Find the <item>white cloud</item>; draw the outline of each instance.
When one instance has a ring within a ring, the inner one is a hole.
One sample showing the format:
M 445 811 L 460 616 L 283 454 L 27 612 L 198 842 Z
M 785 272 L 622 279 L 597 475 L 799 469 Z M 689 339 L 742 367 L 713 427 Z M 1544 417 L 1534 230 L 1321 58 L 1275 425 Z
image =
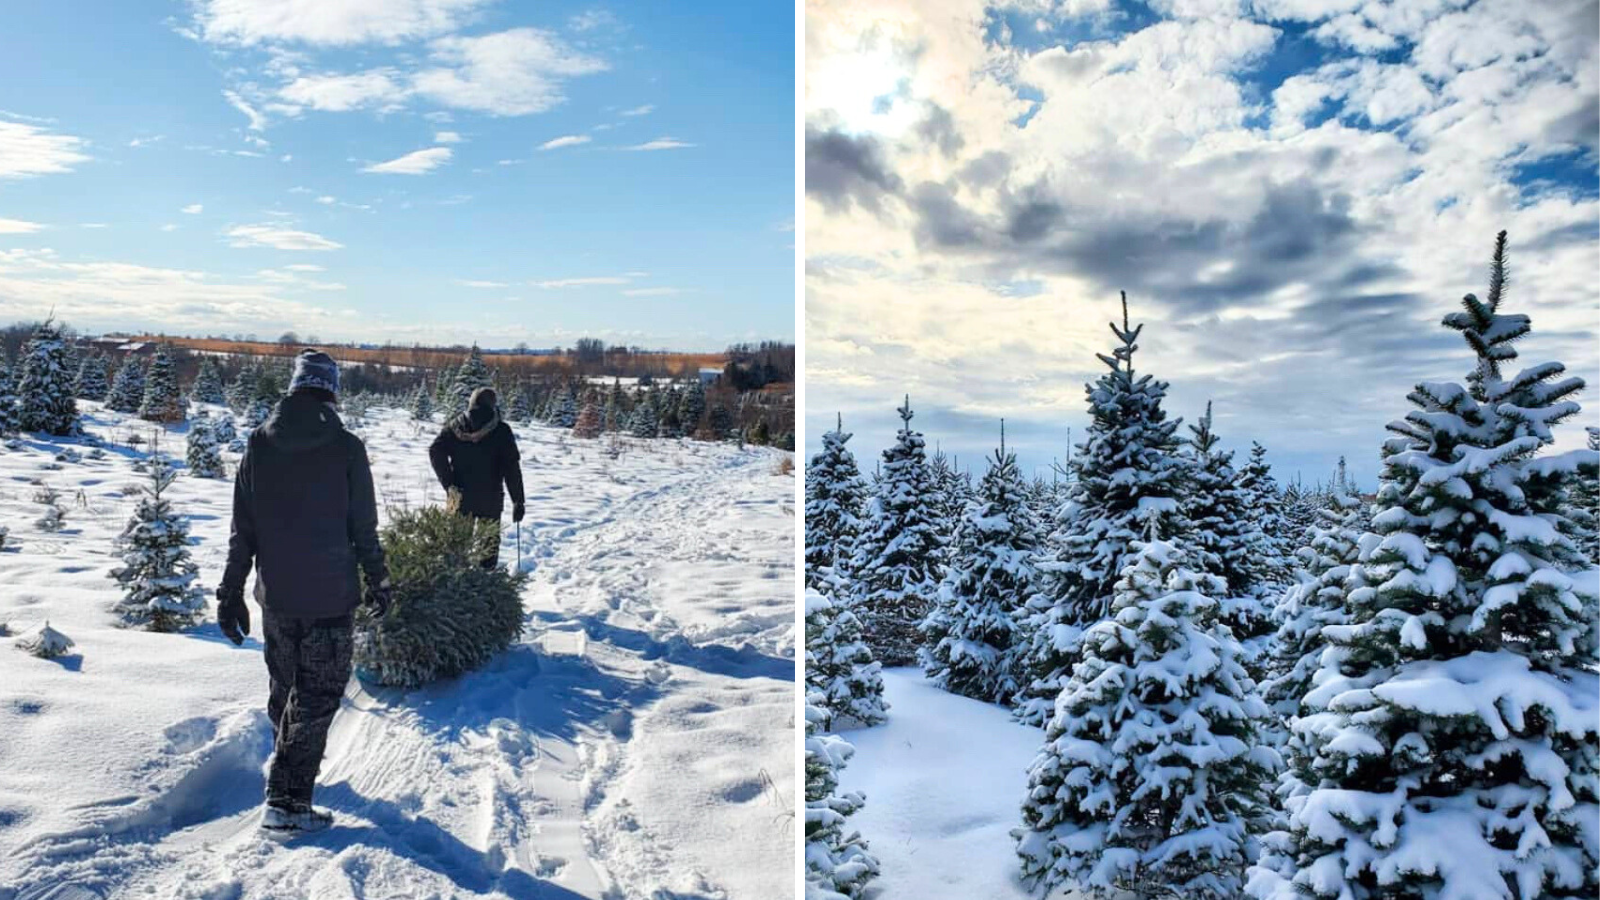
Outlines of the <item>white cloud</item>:
M 430 54 L 435 66 L 418 72 L 413 79 L 413 91 L 443 105 L 504 116 L 524 115 L 546 111 L 565 100 L 560 86 L 565 79 L 606 70 L 606 62 L 572 48 L 551 33 L 531 28 L 520 28 L 476 37 L 448 36 L 430 43 Z
M 695 147 L 696 144 L 682 141 L 669 137 L 662 137 L 643 143 L 622 148 L 629 151 L 656 151 Z
M 591 138 L 585 135 L 567 135 L 550 140 L 540 145 L 539 150 L 546 151 L 564 147 L 579 145 L 590 142 Z
M 634 117 L 647 115 L 654 111 L 654 105 L 646 104 L 637 107 L 622 111 L 621 116 Z
M 379 108 L 391 108 L 401 103 L 409 92 L 399 81 L 400 75 L 394 69 L 376 69 L 368 71 L 350 74 L 328 74 L 300 76 L 278 90 L 277 96 L 288 103 L 321 111 L 340 112 L 372 107 Z
M 0 179 L 27 177 L 68 172 L 75 165 L 90 158 L 84 153 L 87 144 L 81 138 L 55 133 L 37 125 L 18 122 L 0 121 Z
M 288 271 L 299 272 L 320 272 L 325 271 L 325 267 L 318 264 L 300 263 L 286 265 L 280 268 Z
M 569 20 L 569 25 L 573 30 L 581 32 L 591 31 L 604 27 L 610 27 L 618 25 L 618 20 L 611 12 L 601 9 L 595 9 L 583 12 L 573 16 Z
M 246 116 L 249 121 L 248 126 L 251 130 L 259 131 L 264 129 L 266 125 L 266 117 L 256 109 L 238 93 L 232 90 L 224 90 L 223 95 L 226 101 L 237 110 Z
M 458 132 L 450 131 L 440 131 L 435 133 L 434 140 L 436 144 L 452 144 L 462 142 L 462 137 Z
M 27 234 L 37 232 L 47 227 L 39 223 L 7 218 L 0 218 L 0 234 Z
M 161 225 L 159 230 L 166 233 L 174 232 L 179 229 L 178 225 L 171 223 Z
M 478 11 L 493 0 L 308 0 L 196 0 L 192 30 L 203 40 L 214 43 L 250 46 L 281 43 L 338 46 L 368 43 L 391 44 L 449 33 L 470 22 Z
M 612 285 L 622 285 L 631 282 L 631 276 L 598 276 L 596 277 L 582 277 L 530 282 L 532 286 L 544 289 L 557 289 L 575 287 Z
M 370 173 L 418 175 L 425 174 L 448 162 L 453 156 L 452 149 L 445 147 L 435 147 L 416 151 L 386 162 L 369 165 L 360 171 Z
M 128 146 L 132 148 L 138 148 L 146 146 L 162 141 L 166 136 L 163 135 L 154 135 L 156 136 L 136 138 L 129 141 Z
M 81 223 L 79 227 L 87 229 L 102 229 L 110 227 L 107 223 Z
M 240 248 L 264 247 L 282 250 L 313 251 L 329 251 L 339 249 L 344 245 L 314 233 L 287 228 L 272 224 L 234 226 L 224 234 L 230 239 L 230 246 Z
M 203 204 L 197 203 L 192 203 L 181 208 L 180 212 L 186 214 L 199 214 L 203 212 Z
M 472 288 L 485 289 L 497 289 L 509 287 L 507 283 L 483 280 L 468 280 L 457 280 L 459 285 Z
M 316 198 L 315 202 L 324 205 L 332 205 L 338 201 L 334 196 L 328 195 L 323 195 Z
M 670 287 L 652 287 L 650 288 L 641 288 L 625 290 L 621 292 L 624 296 L 637 297 L 668 296 L 677 295 L 683 293 L 682 289 Z

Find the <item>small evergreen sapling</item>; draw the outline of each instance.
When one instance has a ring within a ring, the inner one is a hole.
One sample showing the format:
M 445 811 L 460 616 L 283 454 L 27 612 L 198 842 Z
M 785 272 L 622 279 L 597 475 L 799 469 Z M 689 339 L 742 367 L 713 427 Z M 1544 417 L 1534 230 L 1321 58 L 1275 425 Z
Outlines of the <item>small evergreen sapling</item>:
M 53 659 L 65 655 L 75 644 L 70 638 L 52 627 L 47 620 L 40 626 L 20 636 L 15 643 L 17 648 L 43 659 Z
M 226 399 L 220 374 L 214 362 L 205 358 L 200 364 L 195 380 L 191 388 L 191 396 L 195 403 L 214 404 L 224 404 Z
M 573 436 L 582 439 L 591 439 L 598 438 L 603 431 L 604 423 L 598 398 L 591 391 L 585 395 L 581 409 L 573 425 Z
M 206 605 L 197 567 L 191 558 L 188 548 L 188 523 L 174 509 L 164 494 L 176 478 L 176 472 L 163 456 L 155 455 L 147 467 L 147 482 L 142 499 L 118 540 L 124 565 L 109 574 L 124 589 L 124 596 L 117 608 L 127 625 L 145 625 L 151 631 L 168 632 L 196 624 L 204 614 Z
M 410 412 L 412 419 L 419 422 L 431 422 L 433 418 L 433 409 L 432 394 L 425 381 L 419 384 L 411 399 Z
M 492 377 L 482 357 L 481 351 L 475 344 L 458 369 L 454 372 L 447 405 L 445 409 L 447 418 L 463 413 L 467 409 L 472 393 L 478 389 L 492 386 Z
M 1277 763 L 1275 752 L 1254 748 L 1258 725 L 1268 714 L 1240 660 L 1241 648 L 1219 618 L 1215 595 L 1225 588 L 1219 577 L 1187 569 L 1185 552 L 1170 543 L 1155 540 L 1135 546 L 1116 588 L 1110 618 L 1093 625 L 1082 638 L 1081 658 L 1058 699 L 1044 746 L 1029 768 L 1023 827 L 1014 831 L 1025 883 L 1034 888 L 1071 883 L 1092 898 L 1184 898 L 1232 900 L 1240 895 L 1244 871 L 1256 852 L 1251 830 L 1265 817 L 1265 786 Z
M 869 853 L 867 844 L 857 832 L 848 829 L 848 818 L 862 808 L 866 799 L 859 793 L 839 790 L 839 775 L 855 750 L 845 739 L 824 732 L 832 716 L 822 705 L 824 701 L 820 695 L 808 694 L 806 698 L 806 734 L 804 748 L 805 831 L 804 864 L 808 900 L 858 900 L 880 869 L 878 861 Z

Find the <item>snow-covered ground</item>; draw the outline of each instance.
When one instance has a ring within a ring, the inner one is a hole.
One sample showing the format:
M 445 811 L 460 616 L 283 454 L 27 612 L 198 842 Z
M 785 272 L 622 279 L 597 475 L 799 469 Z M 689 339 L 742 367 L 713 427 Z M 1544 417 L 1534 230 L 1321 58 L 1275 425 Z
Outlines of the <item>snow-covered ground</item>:
M 114 626 L 113 541 L 138 500 L 123 489 L 140 481 L 126 437 L 152 428 L 86 404 L 90 432 L 112 442 L 105 459 L 51 464 L 59 444 L 26 438 L 20 451 L 0 450 L 0 522 L 12 533 L 0 555 L 0 618 L 15 634 L 45 620 L 77 642 L 73 654 L 48 662 L 14 650 L 0 637 L 0 900 L 89 897 L 272 898 L 782 898 L 794 895 L 794 476 L 778 473 L 778 452 L 685 442 L 621 440 L 621 456 L 552 428 L 519 428 L 529 502 L 521 533 L 522 566 L 531 572 L 524 640 L 481 671 L 411 692 L 351 683 L 331 736 L 316 799 L 337 815 L 325 834 L 285 844 L 262 839 L 254 828 L 270 741 L 258 626 L 243 648 L 234 648 L 211 623 L 177 636 L 126 630 Z M 383 507 L 442 500 L 425 458 L 433 433 L 394 410 L 377 410 L 364 427 Z M 184 478 L 168 494 L 191 521 L 195 554 L 209 592 L 224 562 L 231 482 Z M 68 525 L 59 535 L 34 531 L 36 478 L 60 491 Z M 516 563 L 517 534 L 508 528 L 501 559 Z M 164 449 L 182 458 L 182 437 L 169 432 Z
M 1021 824 L 1021 802 L 1027 786 L 1026 770 L 1043 742 L 1043 731 L 1013 722 L 1009 709 L 952 694 L 930 684 L 916 667 L 883 670 L 884 696 L 890 707 L 887 724 L 840 733 L 857 749 L 841 777 L 842 789 L 864 792 L 867 804 L 849 820 L 849 827 L 861 832 L 882 869 L 867 891 L 869 900 L 999 900 L 1031 898 L 1018 879 L 1019 863 L 1009 831 Z M 1052 897 L 1072 896 L 1065 890 Z

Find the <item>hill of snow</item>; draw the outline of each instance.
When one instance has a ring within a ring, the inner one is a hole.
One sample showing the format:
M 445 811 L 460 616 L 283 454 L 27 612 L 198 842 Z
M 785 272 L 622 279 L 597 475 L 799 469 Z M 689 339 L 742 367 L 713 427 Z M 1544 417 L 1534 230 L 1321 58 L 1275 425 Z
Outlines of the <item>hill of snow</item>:
M 531 572 L 524 640 L 480 672 L 410 692 L 351 683 L 331 734 L 316 800 L 337 815 L 332 830 L 287 844 L 262 839 L 254 828 L 270 741 L 258 615 L 244 648 L 232 647 L 212 622 L 184 634 L 164 635 L 116 628 L 113 542 L 138 500 L 123 491 L 140 480 L 127 436 L 152 434 L 150 426 L 85 403 L 89 433 L 107 441 L 105 458 L 54 462 L 64 444 L 24 438 L 18 450 L 0 450 L 0 523 L 11 530 L 0 557 L 0 619 L 15 634 L 46 620 L 77 643 L 68 655 L 44 661 L 0 644 L 0 900 L 83 897 L 304 898 L 430 897 L 583 898 L 661 897 L 765 900 L 793 896 L 794 797 L 794 477 L 777 474 L 778 452 L 690 442 L 648 441 L 581 441 L 556 428 L 518 428 L 529 500 L 520 546 L 523 568 Z M 388 409 L 373 411 L 364 427 L 382 507 L 442 501 L 425 455 L 435 431 Z M 193 528 L 193 551 L 209 593 L 225 560 L 231 482 L 183 477 L 168 493 Z M 37 480 L 59 491 L 68 521 L 59 534 L 35 531 Z M 515 565 L 518 536 L 508 527 L 500 558 Z M 163 450 L 182 458 L 181 432 L 163 435 Z

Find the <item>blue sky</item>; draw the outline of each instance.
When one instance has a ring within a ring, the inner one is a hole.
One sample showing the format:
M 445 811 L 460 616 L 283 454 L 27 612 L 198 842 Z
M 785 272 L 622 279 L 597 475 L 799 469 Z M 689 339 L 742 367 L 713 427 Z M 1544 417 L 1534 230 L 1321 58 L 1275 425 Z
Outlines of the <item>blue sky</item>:
M 794 22 L 791 10 L 760 3 L 523 3 L 464 0 L 106 2 L 91 4 L 23 4 L 8 10 L 0 47 L 7 77 L 0 80 L 0 320 L 35 318 L 53 309 L 77 327 L 274 336 L 287 329 L 331 339 L 558 345 L 586 336 L 649 347 L 716 350 L 733 341 L 794 338 Z
M 1410 409 L 1404 396 L 1417 381 L 1464 379 L 1472 360 L 1461 339 L 1438 324 L 1468 290 L 1482 294 L 1495 232 L 1509 231 L 1513 278 L 1505 309 L 1532 316 L 1534 333 L 1519 345 L 1525 364 L 1557 359 L 1589 382 L 1583 422 L 1566 426 L 1562 447 L 1582 441 L 1581 424 L 1600 423 L 1600 163 L 1600 1 L 1586 0 L 956 0 L 935 6 L 911 0 L 811 0 L 807 3 L 805 281 L 808 450 L 840 411 L 865 469 L 894 437 L 899 399 L 908 392 L 927 441 L 980 468 L 1003 419 L 1025 471 L 1046 474 L 1088 424 L 1083 386 L 1104 371 L 1093 355 L 1110 351 L 1119 291 L 1127 290 L 1134 321 L 1146 323 L 1135 367 L 1170 382 L 1168 413 L 1194 423 L 1211 400 L 1223 446 L 1246 452 L 1252 438 L 1266 445 L 1280 478 L 1326 479 L 1342 454 L 1364 487 L 1374 486 L 1385 425 Z

